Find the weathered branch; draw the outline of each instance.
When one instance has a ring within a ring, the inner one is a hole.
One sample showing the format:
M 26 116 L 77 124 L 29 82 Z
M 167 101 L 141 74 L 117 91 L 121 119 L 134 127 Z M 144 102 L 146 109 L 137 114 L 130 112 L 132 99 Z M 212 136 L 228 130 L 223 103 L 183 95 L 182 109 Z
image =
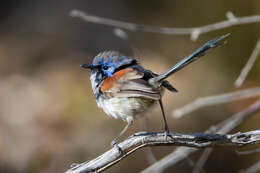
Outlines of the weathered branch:
M 229 132 L 233 129 L 239 125 L 247 118 L 254 115 L 256 112 L 260 111 L 260 100 L 259 100 L 242 111 L 236 114 L 235 114 L 226 120 L 225 121 L 213 126 L 206 131 L 208 133 L 219 133 L 224 134 Z M 163 171 L 169 167 L 172 166 L 177 163 L 186 158 L 191 154 L 199 150 L 195 148 L 179 147 L 175 150 L 175 151 L 166 156 L 154 164 L 142 171 L 142 173 L 152 173 L 154 172 L 159 173 Z
M 203 133 L 187 134 L 179 134 L 171 133 L 171 137 L 166 138 L 164 133 L 157 132 L 149 133 L 141 133 L 131 136 L 119 144 L 118 145 L 119 149 L 116 147 L 114 147 L 97 158 L 85 163 L 80 164 L 67 171 L 66 173 L 74 173 L 99 172 L 104 170 L 118 162 L 125 157 L 137 150 L 143 147 L 150 146 L 179 146 L 177 145 L 199 148 L 211 147 L 220 146 L 242 146 L 255 143 L 260 142 L 260 130 L 254 130 L 256 131 L 251 131 L 244 133 L 239 133 L 226 135 L 222 134 L 207 134 Z
M 161 27 L 148 25 L 138 24 L 127 22 L 101 17 L 96 16 L 85 13 L 83 11 L 77 10 L 76 9 L 71 11 L 71 16 L 80 18 L 87 22 L 89 22 L 111 26 L 132 31 L 143 31 L 157 33 L 165 34 L 186 35 L 191 35 L 191 38 L 194 42 L 198 38 L 200 34 L 207 33 L 211 31 L 219 30 L 225 28 L 237 25 L 247 24 L 260 22 L 260 15 L 242 17 L 238 17 L 234 16 L 232 12 L 227 12 L 226 17 L 227 15 L 227 20 L 226 20 L 211 24 L 197 27 L 185 28 L 181 28 Z
M 209 134 L 197 133 L 199 134 L 172 134 L 173 139 L 169 138 L 165 139 L 164 133 L 140 133 L 130 137 L 125 140 L 119 144 L 120 150 L 116 147 L 113 148 L 106 152 L 102 155 L 90 161 L 79 164 L 73 164 L 73 167 L 65 173 L 79 173 L 95 171 L 98 172 L 102 171 L 117 163 L 125 157 L 137 150 L 143 147 L 148 146 L 177 145 L 195 147 L 193 148 L 187 148 L 181 147 L 171 154 L 163 159 L 157 162 L 142 172 L 154 172 L 155 170 L 158 172 L 165 169 L 175 161 L 177 161 L 171 156 L 178 157 L 178 160 L 185 158 L 189 154 L 196 151 L 196 148 L 210 147 L 217 146 L 241 146 L 253 143 L 260 141 L 260 130 L 243 133 L 239 133 L 231 135 Z M 228 119 L 221 123 L 216 126 L 210 128 L 206 133 L 211 133 L 215 131 L 218 133 L 227 133 L 242 122 L 246 118 L 256 112 L 260 110 L 260 101 L 258 101 L 253 104 L 244 110 L 234 115 Z

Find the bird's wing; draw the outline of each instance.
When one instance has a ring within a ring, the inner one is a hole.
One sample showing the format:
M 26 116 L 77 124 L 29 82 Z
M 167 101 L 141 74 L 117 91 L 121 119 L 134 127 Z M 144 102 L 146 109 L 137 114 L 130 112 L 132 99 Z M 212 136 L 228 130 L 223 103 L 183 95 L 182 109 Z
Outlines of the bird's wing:
M 138 71 L 143 73 L 144 74 L 143 79 L 147 80 L 147 81 L 152 78 L 157 76 L 159 75 L 155 73 L 150 70 L 145 69 L 142 67 L 138 65 L 134 66 L 134 69 L 138 70 Z M 162 86 L 172 92 L 177 92 L 177 89 L 172 86 L 167 80 L 163 80 L 161 84 Z
M 155 100 L 159 100 L 161 97 L 160 93 L 160 89 L 156 89 L 152 88 L 150 84 L 145 80 L 143 78 L 144 74 L 141 72 L 132 68 L 127 68 L 121 70 L 114 73 L 112 77 L 107 77 L 102 83 L 100 89 L 103 93 L 105 97 L 140 97 L 147 98 Z

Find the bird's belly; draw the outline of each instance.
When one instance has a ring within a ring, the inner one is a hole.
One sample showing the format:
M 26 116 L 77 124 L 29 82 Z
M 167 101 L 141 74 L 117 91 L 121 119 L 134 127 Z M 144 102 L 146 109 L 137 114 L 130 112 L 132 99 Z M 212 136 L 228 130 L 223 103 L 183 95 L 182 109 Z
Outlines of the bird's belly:
M 125 121 L 127 121 L 127 117 L 129 116 L 133 118 L 136 118 L 140 116 L 140 113 L 142 113 L 152 106 L 155 102 L 155 100 L 137 97 L 119 97 L 115 98 L 103 99 L 100 100 L 100 104 L 99 106 L 103 109 L 105 113 L 117 119 L 121 119 Z

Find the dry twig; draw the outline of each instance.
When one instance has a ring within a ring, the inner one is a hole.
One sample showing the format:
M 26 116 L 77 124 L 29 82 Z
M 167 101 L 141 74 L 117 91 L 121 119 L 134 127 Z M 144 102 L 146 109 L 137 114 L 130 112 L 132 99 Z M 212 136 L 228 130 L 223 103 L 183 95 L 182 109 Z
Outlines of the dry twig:
M 212 105 L 234 101 L 247 98 L 260 96 L 260 87 L 255 87 L 257 88 L 253 88 L 241 90 L 223 94 L 211 96 L 204 97 L 202 98 L 198 98 L 192 102 L 184 106 L 173 111 L 173 117 L 176 118 L 180 118 L 189 113 L 203 107 Z
M 239 76 L 235 82 L 235 86 L 239 87 L 239 85 L 240 87 L 246 78 L 249 72 L 252 68 L 252 67 L 254 64 L 259 54 L 260 50 L 260 38 L 259 38 L 253 51 L 248 61 L 242 70 Z
M 227 12 L 226 17 L 227 15 L 227 20 L 226 20 L 211 24 L 197 27 L 185 28 L 179 28 L 161 27 L 148 25 L 138 24 L 127 22 L 111 19 L 103 17 L 100 17 L 88 14 L 82 11 L 75 9 L 71 11 L 71 16 L 80 18 L 87 22 L 89 22 L 111 26 L 132 31 L 143 31 L 157 33 L 165 34 L 186 35 L 191 35 L 191 40 L 195 41 L 201 35 L 199 34 L 207 33 L 211 31 L 214 31 L 233 26 L 238 25 L 260 22 L 260 15 L 251 16 L 239 17 L 234 16 L 232 12 Z

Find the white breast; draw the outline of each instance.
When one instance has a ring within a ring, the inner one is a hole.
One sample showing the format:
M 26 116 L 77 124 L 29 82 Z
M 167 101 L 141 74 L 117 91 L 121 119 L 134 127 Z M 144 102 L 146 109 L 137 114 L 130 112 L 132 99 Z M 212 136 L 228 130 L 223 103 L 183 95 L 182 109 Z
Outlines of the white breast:
M 107 114 L 117 119 L 121 119 L 125 121 L 129 115 L 132 118 L 136 118 L 142 115 L 139 114 L 142 113 L 152 106 L 155 102 L 155 100 L 147 99 L 139 97 L 135 98 L 136 97 L 120 97 L 114 98 L 104 99 L 101 97 L 100 96 L 99 103 L 99 107 L 101 107 L 104 111 Z

